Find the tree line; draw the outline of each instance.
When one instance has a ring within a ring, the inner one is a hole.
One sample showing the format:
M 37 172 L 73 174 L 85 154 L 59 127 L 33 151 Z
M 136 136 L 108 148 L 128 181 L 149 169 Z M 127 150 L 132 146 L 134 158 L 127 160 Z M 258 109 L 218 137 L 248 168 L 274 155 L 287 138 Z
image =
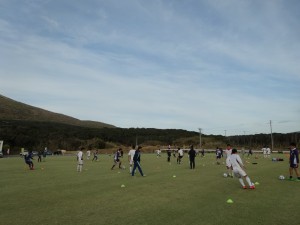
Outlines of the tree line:
M 183 146 L 194 145 L 199 147 L 199 132 L 176 129 L 137 128 L 90 128 L 51 122 L 24 121 L 18 120 L 0 120 L 0 140 L 4 140 L 4 148 L 10 148 L 13 153 L 19 152 L 21 148 L 36 150 L 40 150 L 47 146 L 50 149 L 55 150 L 59 149 L 76 150 L 80 147 L 95 149 L 103 149 L 118 146 L 129 146 L 136 143 L 144 145 L 155 146 L 165 146 L 170 145 Z M 269 134 L 241 135 L 226 137 L 219 135 L 208 135 L 202 134 L 202 148 L 215 148 L 217 145 L 225 147 L 226 143 L 231 143 L 231 145 L 240 148 L 250 148 L 254 149 L 260 148 L 265 145 L 271 146 L 271 138 Z M 300 132 L 284 134 L 277 133 L 273 134 L 273 138 L 275 149 L 280 150 L 286 149 L 291 141 L 300 144 Z

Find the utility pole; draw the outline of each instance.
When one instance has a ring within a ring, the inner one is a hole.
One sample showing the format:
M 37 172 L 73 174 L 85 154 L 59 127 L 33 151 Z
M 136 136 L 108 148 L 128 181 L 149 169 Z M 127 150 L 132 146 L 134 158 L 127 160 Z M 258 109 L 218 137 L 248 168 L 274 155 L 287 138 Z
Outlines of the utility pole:
M 244 148 L 245 146 L 245 131 L 243 131 L 244 133 Z
M 270 119 L 270 123 L 271 137 L 271 151 L 275 150 L 274 149 L 273 135 L 272 132 L 272 122 Z
M 200 150 L 202 146 L 201 136 L 203 134 L 201 133 L 202 129 L 200 128 L 198 128 L 199 130 L 200 144 Z
M 224 130 L 225 134 L 225 139 L 226 137 L 226 131 L 228 130 Z

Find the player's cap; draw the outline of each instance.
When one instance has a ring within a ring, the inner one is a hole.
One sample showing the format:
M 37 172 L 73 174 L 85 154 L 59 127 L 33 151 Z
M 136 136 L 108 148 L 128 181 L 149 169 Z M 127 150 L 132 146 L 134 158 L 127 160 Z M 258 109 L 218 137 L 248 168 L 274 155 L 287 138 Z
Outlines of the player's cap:
M 232 153 L 237 153 L 237 149 L 233 148 L 235 149 L 232 149 Z

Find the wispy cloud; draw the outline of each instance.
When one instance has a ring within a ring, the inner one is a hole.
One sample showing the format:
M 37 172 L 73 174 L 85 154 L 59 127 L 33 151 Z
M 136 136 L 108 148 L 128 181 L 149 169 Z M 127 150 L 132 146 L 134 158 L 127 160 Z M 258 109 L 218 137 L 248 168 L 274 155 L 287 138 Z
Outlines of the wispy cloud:
M 234 133 L 249 132 L 268 132 L 268 121 L 294 121 L 294 123 L 278 123 L 278 132 L 290 132 L 298 130 L 300 126 L 299 117 L 300 106 L 297 102 L 300 96 L 298 89 L 300 82 L 300 67 L 297 60 L 300 56 L 299 34 L 300 30 L 296 29 L 300 6 L 297 2 L 290 3 L 279 1 L 250 2 L 233 0 L 229 1 L 195 1 L 173 2 L 161 0 L 149 1 L 95 1 L 91 0 L 83 2 L 59 1 L 26 1 L 19 3 L 12 1 L 2 1 L 0 9 L 0 73 L 1 81 L 0 86 L 2 94 L 33 105 L 82 119 L 97 120 L 123 127 L 142 127 L 177 128 L 196 130 L 200 126 L 209 133 L 223 133 L 225 129 Z

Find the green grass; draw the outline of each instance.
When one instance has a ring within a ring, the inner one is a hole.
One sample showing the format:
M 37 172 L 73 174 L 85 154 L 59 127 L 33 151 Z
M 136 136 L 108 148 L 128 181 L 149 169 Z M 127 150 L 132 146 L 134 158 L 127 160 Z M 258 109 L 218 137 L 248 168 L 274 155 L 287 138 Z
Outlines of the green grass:
M 130 177 L 128 170 L 127 155 L 123 160 L 127 170 L 110 170 L 112 163 L 112 158 L 106 155 L 100 156 L 98 163 L 85 160 L 84 171 L 77 174 L 75 157 L 48 157 L 46 162 L 39 163 L 35 160 L 36 171 L 29 171 L 25 164 L 23 159 L 17 157 L 0 159 L 0 224 L 7 225 L 49 225 L 79 225 L 138 224 L 142 225 L 149 224 L 157 225 L 161 224 L 184 225 L 203 224 L 207 225 L 212 224 L 232 225 L 253 224 L 284 224 L 295 225 L 300 223 L 299 205 L 300 199 L 300 182 L 278 180 L 279 175 L 288 175 L 288 164 L 285 155 L 278 155 L 285 158 L 285 162 L 273 162 L 269 159 L 244 159 L 248 173 L 253 182 L 260 182 L 255 190 L 242 190 L 237 178 L 224 178 L 223 174 L 226 170 L 224 165 L 215 165 L 214 154 L 207 154 L 205 158 L 196 157 L 196 170 L 189 170 L 186 154 L 181 165 L 177 165 L 173 157 L 171 165 L 166 162 L 166 154 L 159 158 L 152 154 L 143 154 L 142 159 L 142 167 L 147 177 L 141 177 L 138 172 L 136 177 Z M 226 202 L 229 198 L 233 200 L 233 205 Z M 123 183 L 126 188 L 120 188 Z M 254 161 L 259 163 L 253 166 Z

